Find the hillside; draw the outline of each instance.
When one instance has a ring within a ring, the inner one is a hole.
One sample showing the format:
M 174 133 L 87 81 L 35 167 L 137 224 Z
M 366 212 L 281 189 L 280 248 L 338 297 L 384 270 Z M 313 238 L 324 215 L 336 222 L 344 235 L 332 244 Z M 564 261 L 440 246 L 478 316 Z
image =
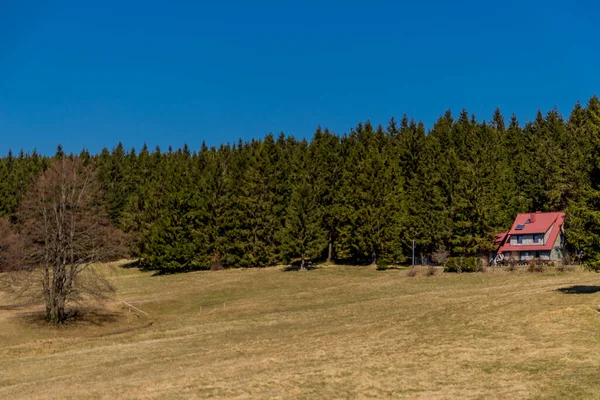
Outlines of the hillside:
M 31 309 L 20 307 L 6 298 L 0 298 L 0 370 L 0 398 L 291 398 L 409 397 L 414 398 L 592 398 L 599 390 L 597 375 L 600 365 L 600 316 L 595 309 L 600 303 L 600 275 L 582 271 L 536 274 L 500 271 L 473 274 L 406 277 L 406 271 L 395 270 L 380 272 L 371 267 L 325 267 L 309 272 L 284 272 L 278 268 L 205 272 L 159 276 L 111 265 L 105 271 L 119 291 L 107 312 L 63 328 L 53 328 L 32 322 Z M 120 300 L 140 300 L 149 317 L 139 317 L 120 308 Z
M 463 110 L 453 115 L 449 109 L 430 128 L 406 115 L 382 125 L 364 121 L 344 133 L 317 128 L 310 140 L 283 133 L 214 147 L 150 148 L 127 149 L 122 143 L 97 153 L 66 154 L 60 146 L 53 157 L 22 153 L 0 157 L 0 226 L 20 231 L 18 214 L 23 212 L 24 204 L 36 196 L 30 182 L 37 182 L 66 157 L 81 161 L 100 188 L 98 203 L 115 227 L 127 234 L 128 254 L 139 259 L 145 268 L 171 272 L 209 269 L 218 264 L 227 267 L 261 267 L 285 264 L 298 258 L 358 265 L 375 263 L 410 264 L 414 244 L 417 263 L 428 263 L 435 250 L 448 250 L 453 256 L 470 256 L 495 249 L 495 235 L 509 229 L 518 213 L 545 212 L 565 212 L 566 249 L 571 257 L 582 254 L 585 262 L 600 269 L 600 201 L 600 99 L 593 95 L 585 106 L 577 102 L 567 118 L 556 108 L 544 115 L 538 110 L 534 120 L 521 122 L 513 115 L 506 119 L 499 109 L 483 119 Z M 11 268 L 0 255 L 0 269 Z

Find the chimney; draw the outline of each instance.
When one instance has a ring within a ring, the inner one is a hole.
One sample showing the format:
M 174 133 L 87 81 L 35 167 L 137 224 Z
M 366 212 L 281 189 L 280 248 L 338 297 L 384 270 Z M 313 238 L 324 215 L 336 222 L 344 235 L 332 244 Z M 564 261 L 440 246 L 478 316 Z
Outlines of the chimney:
M 536 219 L 536 214 L 540 212 L 539 211 L 535 213 L 531 213 L 530 215 L 530 219 L 529 217 L 531 223 L 535 223 Z

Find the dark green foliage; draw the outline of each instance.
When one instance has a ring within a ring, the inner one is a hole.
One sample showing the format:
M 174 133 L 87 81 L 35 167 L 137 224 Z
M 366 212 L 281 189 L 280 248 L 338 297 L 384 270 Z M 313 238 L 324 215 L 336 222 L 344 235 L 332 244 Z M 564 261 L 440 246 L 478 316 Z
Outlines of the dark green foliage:
M 600 100 L 595 95 L 590 100 L 585 110 L 578 103 L 571 114 L 567 127 L 569 138 L 574 142 L 573 161 L 569 169 L 567 181 L 571 190 L 570 196 L 566 196 L 567 211 L 566 230 L 568 243 L 575 253 L 581 256 L 588 268 L 600 272 Z
M 342 156 L 345 160 L 341 178 L 341 186 L 337 196 L 338 235 L 336 249 L 336 253 L 339 258 L 364 263 L 376 264 L 378 259 L 393 263 L 404 261 L 408 243 L 402 240 L 404 222 L 406 217 L 402 178 L 399 164 L 396 160 L 389 134 L 380 127 L 374 133 L 372 125 L 368 122 L 364 125 L 360 124 L 348 137 L 342 138 Z
M 496 109 L 489 122 L 479 121 L 465 110 L 455 117 L 448 110 L 427 133 L 423 124 L 404 116 L 399 122 L 392 118 L 386 128 L 365 121 L 341 137 L 319 127 L 310 142 L 281 134 L 267 134 L 264 139 L 209 148 L 204 143 L 200 149 L 150 149 L 126 150 L 122 144 L 93 156 L 83 149 L 81 160 L 97 165 L 110 218 L 129 234 L 131 251 L 146 268 L 169 271 L 231 267 L 254 267 L 279 264 L 294 259 L 328 260 L 361 264 L 400 264 L 410 261 L 413 239 L 417 254 L 425 263 L 437 249 L 447 249 L 452 258 L 446 263 L 447 270 L 459 271 L 481 270 L 476 254 L 494 249 L 493 235 L 509 228 L 517 212 L 546 211 L 567 211 L 566 232 L 569 249 L 592 268 L 600 265 L 600 100 L 593 96 L 585 107 L 577 103 L 566 122 L 557 109 L 538 116 L 522 127 L 516 117 L 506 118 Z M 9 154 L 0 160 L 0 217 L 18 218 L 15 211 L 28 186 L 47 166 L 50 159 L 36 154 Z M 58 146 L 55 158 L 66 157 L 62 147 Z
M 451 257 L 446 260 L 446 261 L 444 265 L 444 271 L 447 272 L 454 272 L 458 273 L 462 272 L 462 267 L 461 269 L 462 264 L 461 259 L 460 257 Z
M 381 262 L 377 264 L 376 270 L 381 271 L 389 270 L 390 268 L 390 267 L 387 263 L 383 262 Z
M 600 272 L 600 261 L 599 261 L 593 260 L 595 261 L 590 261 L 585 264 L 587 268 L 593 271 Z
M 309 170 L 306 165 L 306 152 L 300 151 L 295 158 L 295 165 L 290 186 L 292 191 L 285 214 L 283 226 L 276 235 L 279 240 L 281 254 L 286 261 L 299 256 L 303 267 L 306 259 L 320 258 L 327 245 L 327 232 L 323 224 L 323 208 L 319 201 L 319 193 L 315 190 L 314 179 L 310 175 Z
M 334 258 L 334 243 L 336 243 L 338 236 L 339 219 L 337 212 L 339 208 L 339 200 L 338 196 L 341 183 L 341 174 L 342 168 L 339 138 L 327 130 L 323 131 L 319 126 L 309 146 L 309 154 L 307 167 L 311 172 L 313 189 L 316 193 L 322 214 L 322 227 L 326 235 L 327 241 L 327 260 L 330 261 Z
M 0 217 L 9 217 L 13 218 L 22 197 L 34 181 L 42 172 L 46 170 L 49 164 L 49 158 L 39 156 L 35 150 L 30 154 L 25 154 L 21 152 L 15 157 L 10 149 L 7 156 L 0 160 Z

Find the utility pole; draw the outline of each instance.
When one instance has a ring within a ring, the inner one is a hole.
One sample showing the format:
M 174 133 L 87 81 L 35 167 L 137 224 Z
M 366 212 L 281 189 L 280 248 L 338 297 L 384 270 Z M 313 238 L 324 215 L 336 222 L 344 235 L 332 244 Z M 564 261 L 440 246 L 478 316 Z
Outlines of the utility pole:
M 415 242 L 413 238 L 412 243 L 412 265 L 414 268 L 415 264 Z

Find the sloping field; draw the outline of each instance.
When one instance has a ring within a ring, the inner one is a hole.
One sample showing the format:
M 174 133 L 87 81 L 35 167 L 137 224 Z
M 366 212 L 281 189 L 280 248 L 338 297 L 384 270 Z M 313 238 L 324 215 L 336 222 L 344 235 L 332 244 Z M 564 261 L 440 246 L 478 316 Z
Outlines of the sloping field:
M 89 316 L 87 320 L 59 330 L 31 321 L 30 310 L 0 297 L 0 398 L 163 398 L 418 398 L 598 398 L 600 394 L 600 314 L 595 310 L 600 303 L 600 274 L 579 271 L 539 274 L 499 271 L 475 274 L 406 277 L 406 271 L 376 271 L 370 267 L 326 267 L 307 272 L 284 272 L 278 268 L 193 273 L 167 276 L 157 276 L 112 265 L 105 270 L 119 290 L 107 313 Z M 120 300 L 143 300 L 140 307 L 150 315 L 139 317 L 120 308 Z

